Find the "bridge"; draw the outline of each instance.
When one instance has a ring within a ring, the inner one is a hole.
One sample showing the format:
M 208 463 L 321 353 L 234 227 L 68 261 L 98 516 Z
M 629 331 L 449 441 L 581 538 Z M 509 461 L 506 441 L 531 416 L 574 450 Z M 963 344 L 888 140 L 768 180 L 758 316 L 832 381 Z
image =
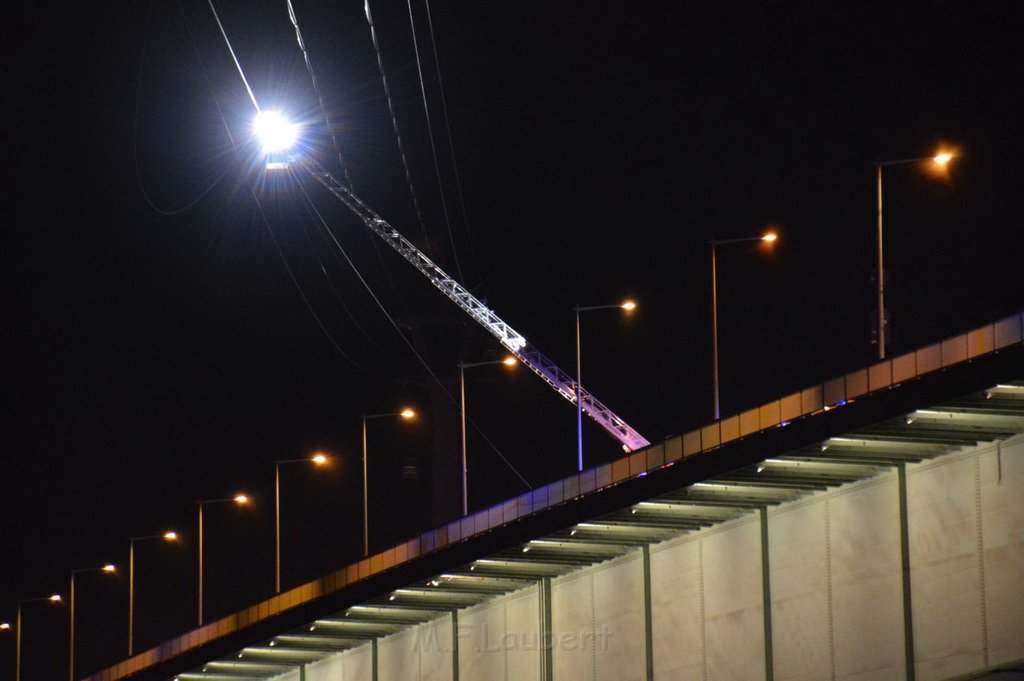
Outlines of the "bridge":
M 1024 401 L 1024 314 L 1020 314 L 799 391 L 482 510 L 157 646 L 89 677 L 87 681 L 373 681 L 747 679 L 773 681 L 811 679 L 1024 679 Z

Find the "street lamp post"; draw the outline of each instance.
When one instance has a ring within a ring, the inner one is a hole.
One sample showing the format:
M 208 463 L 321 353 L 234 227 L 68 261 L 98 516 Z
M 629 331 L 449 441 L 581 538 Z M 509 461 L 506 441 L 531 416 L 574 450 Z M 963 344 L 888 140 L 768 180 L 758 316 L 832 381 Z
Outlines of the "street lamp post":
M 17 601 L 17 610 L 14 628 L 15 632 L 15 681 L 21 681 L 21 659 L 22 637 L 22 606 L 26 603 L 46 601 L 54 603 L 62 603 L 62 597 L 58 594 L 54 594 L 50 596 L 25 599 L 21 599 Z M 9 624 L 6 628 L 10 628 Z
M 885 318 L 884 295 L 884 279 L 883 226 L 883 194 L 882 171 L 883 167 L 919 164 L 930 161 L 940 167 L 945 167 L 954 156 L 948 152 L 943 152 L 931 157 L 925 157 L 885 161 L 875 160 L 876 174 L 877 223 L 877 311 L 877 327 L 878 359 L 885 359 L 886 355 L 887 326 Z
M 636 302 L 628 300 L 619 304 L 584 306 L 577 305 L 574 309 L 576 325 L 576 381 L 575 392 L 577 411 L 577 449 L 578 471 L 582 471 L 583 467 L 582 400 L 581 373 L 581 334 L 580 313 L 589 311 L 618 308 L 630 312 L 636 308 Z
M 717 250 L 719 246 L 738 243 L 759 241 L 771 244 L 778 239 L 776 232 L 767 232 L 760 236 L 720 239 L 713 239 L 708 242 L 711 247 L 712 299 L 712 309 L 713 315 L 712 324 L 713 346 L 713 419 L 717 421 L 720 417 L 719 355 L 718 340 L 717 270 Z
M 74 570 L 70 572 L 69 605 L 69 681 L 74 681 L 75 674 L 75 593 L 76 575 L 89 572 L 102 572 L 110 574 L 116 572 L 116 567 L 112 564 L 107 564 L 100 567 L 86 568 Z
M 468 470 L 466 410 L 465 369 L 485 366 L 502 364 L 506 366 L 514 366 L 517 361 L 515 357 L 510 356 L 500 360 L 465 363 L 459 363 L 458 367 L 460 371 L 460 415 L 461 437 L 462 501 L 462 516 L 468 516 Z
M 367 439 L 367 421 L 380 418 L 397 417 L 407 420 L 416 417 L 416 412 L 410 408 L 406 408 L 399 412 L 362 415 L 362 458 L 363 480 L 363 530 L 364 548 L 363 553 L 364 557 L 369 555 L 368 497 Z
M 324 466 L 328 461 L 328 457 L 322 453 L 317 453 L 310 457 L 297 459 L 279 460 L 274 462 L 275 466 L 275 592 L 280 594 L 282 581 L 281 574 L 282 570 L 281 549 L 281 513 L 280 490 L 280 467 L 287 464 L 304 463 L 311 463 L 317 466 Z
M 202 627 L 204 619 L 204 519 L 203 509 L 205 505 L 220 503 L 233 502 L 238 505 L 246 505 L 249 501 L 249 497 L 244 494 L 238 494 L 233 497 L 202 500 L 197 500 L 198 512 L 198 608 L 198 625 Z
M 128 657 L 133 656 L 134 644 L 134 573 L 135 551 L 135 542 L 159 539 L 166 541 L 177 541 L 178 535 L 173 531 L 168 531 L 162 534 L 134 537 L 129 537 L 129 601 L 128 624 Z

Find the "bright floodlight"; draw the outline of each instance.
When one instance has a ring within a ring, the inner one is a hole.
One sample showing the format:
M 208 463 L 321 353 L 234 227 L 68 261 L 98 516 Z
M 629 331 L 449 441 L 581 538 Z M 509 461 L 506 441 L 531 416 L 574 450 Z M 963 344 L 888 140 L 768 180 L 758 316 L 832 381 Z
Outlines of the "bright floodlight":
M 939 165 L 945 165 L 952 159 L 953 155 L 947 152 L 936 155 L 933 159 L 934 162 Z
M 297 137 L 297 126 L 287 120 L 280 111 L 264 111 L 258 113 L 254 119 L 253 130 L 261 142 L 263 150 L 268 153 L 289 150 L 294 144 Z

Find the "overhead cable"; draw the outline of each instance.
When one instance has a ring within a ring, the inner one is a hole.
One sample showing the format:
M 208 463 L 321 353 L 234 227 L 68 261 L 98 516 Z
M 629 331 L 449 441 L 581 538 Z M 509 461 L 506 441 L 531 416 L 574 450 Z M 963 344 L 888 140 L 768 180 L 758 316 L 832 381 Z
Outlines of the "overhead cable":
M 312 305 L 284 255 L 276 236 L 264 211 L 257 192 L 253 189 L 252 194 L 262 221 L 290 278 L 309 312 L 325 336 L 341 356 L 358 369 L 363 370 L 362 365 L 357 362 L 347 353 L 341 347 L 334 337 L 326 327 Z
M 459 258 L 450 220 L 445 191 L 439 165 L 424 78 L 412 5 L 412 0 L 407 0 L 411 33 L 419 78 L 425 117 L 435 173 L 438 185 L 439 195 L 453 257 L 460 281 L 466 283 Z
M 455 153 L 452 133 L 440 65 L 429 0 L 424 0 L 426 11 L 436 74 L 446 131 L 453 172 L 463 223 L 465 229 L 471 262 L 475 264 L 476 260 L 473 246 L 472 235 L 466 209 L 463 191 Z
M 303 54 L 305 63 L 310 76 L 315 94 L 318 100 L 326 131 L 329 132 L 333 147 L 337 155 L 339 164 L 349 188 L 353 188 L 352 180 L 339 143 L 337 136 L 328 116 L 325 104 L 300 27 L 298 19 L 291 0 L 286 0 L 289 16 L 294 27 L 298 44 Z
M 253 91 L 244 73 L 237 57 L 219 17 L 212 0 L 208 0 L 209 5 L 226 44 L 252 102 L 258 113 L 260 109 Z
M 230 163 L 226 164 L 223 171 L 193 198 L 174 208 L 165 208 L 158 205 L 150 195 L 143 182 L 139 154 L 139 116 L 142 92 L 142 85 L 150 23 L 150 13 L 147 14 L 139 66 L 136 95 L 134 118 L 134 158 L 135 174 L 138 188 L 144 200 L 156 213 L 166 216 L 177 215 L 190 209 L 211 192 L 227 174 L 231 167 Z M 197 49 L 190 27 L 179 0 L 177 4 L 194 51 L 199 59 L 202 72 L 209 86 L 209 81 L 207 72 Z M 234 140 L 218 102 L 214 99 L 215 104 L 233 148 Z
M 415 212 L 420 226 L 425 246 L 430 245 L 422 213 L 415 189 L 400 132 L 396 111 L 386 75 L 381 51 L 369 4 L 369 0 L 365 0 L 364 8 L 371 35 L 371 39 L 377 58 L 377 62 L 397 144 Z

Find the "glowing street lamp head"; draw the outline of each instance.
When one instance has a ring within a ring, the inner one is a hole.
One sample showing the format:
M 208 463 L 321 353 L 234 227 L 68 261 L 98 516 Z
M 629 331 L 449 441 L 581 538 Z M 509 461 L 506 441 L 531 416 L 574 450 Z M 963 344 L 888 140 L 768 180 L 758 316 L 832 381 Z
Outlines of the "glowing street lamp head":
M 328 458 L 325 454 L 321 453 L 316 453 L 310 459 L 315 465 L 319 466 L 323 466 L 328 462 Z
M 406 408 L 401 411 L 399 415 L 404 419 L 411 419 L 415 417 L 417 412 L 410 408 Z
M 502 364 L 506 366 L 513 366 L 517 364 L 518 360 L 513 356 L 508 356 L 502 360 Z
M 163 539 L 167 541 L 175 541 L 179 538 L 175 531 L 166 531 L 162 536 Z
M 256 116 L 253 123 L 253 131 L 260 141 L 264 152 L 269 153 L 286 151 L 294 145 L 297 139 L 298 131 L 298 126 L 288 121 L 279 110 L 260 111 Z
M 107 564 L 103 566 L 102 566 L 101 570 L 106 573 L 112 573 L 116 572 L 116 566 L 112 564 Z
M 631 300 L 626 300 L 621 306 L 623 310 L 629 311 L 633 311 L 638 306 L 635 302 Z
M 778 238 L 777 233 L 770 231 L 764 234 L 761 238 L 762 242 L 770 243 L 775 242 Z
M 9 630 L 12 628 L 10 624 L 6 622 L 2 622 L 1 624 L 0 622 L 0 630 Z
M 50 596 L 49 596 L 47 600 L 51 602 L 58 603 L 62 602 L 62 598 L 60 594 L 54 594 Z
M 244 494 L 239 494 L 232 498 L 234 502 L 239 505 L 244 505 L 249 503 L 249 497 Z
M 945 166 L 953 158 L 953 154 L 948 152 L 940 153 L 933 157 L 932 161 L 941 166 Z

